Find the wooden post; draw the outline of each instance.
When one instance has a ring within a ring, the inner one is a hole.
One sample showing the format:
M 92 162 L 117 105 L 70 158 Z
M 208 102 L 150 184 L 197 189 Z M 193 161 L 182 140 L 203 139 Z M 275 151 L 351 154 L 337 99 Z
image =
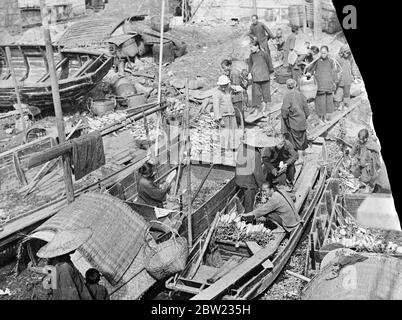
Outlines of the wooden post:
M 22 107 L 19 90 L 18 86 L 18 82 L 15 73 L 14 68 L 12 65 L 12 60 L 10 48 L 7 46 L 5 49 L 9 67 L 10 71 L 13 81 L 16 95 L 17 99 L 17 104 L 19 113 L 20 113 L 23 131 L 24 136 L 23 141 L 25 144 L 27 136 L 26 138 L 27 129 L 25 121 L 23 112 Z
M 302 5 L 303 22 L 303 33 L 306 34 L 307 32 L 307 18 L 306 5 L 304 1 Z
M 321 37 L 322 27 L 322 22 L 321 24 L 322 19 L 321 14 L 321 0 L 313 0 L 314 2 L 314 39 L 317 40 Z
M 182 0 L 182 12 L 183 22 L 186 22 L 186 16 L 185 11 L 186 7 L 185 9 L 185 4 L 186 0 Z
M 162 95 L 161 91 L 162 73 L 163 51 L 163 44 L 164 32 L 163 28 L 164 22 L 165 0 L 162 0 L 161 16 L 160 27 L 160 41 L 159 62 L 158 83 L 158 102 L 160 105 Z M 162 116 L 161 112 L 158 112 L 157 115 L 156 131 L 155 152 L 154 156 L 155 158 L 155 163 L 157 160 L 159 145 L 159 135 L 161 116 Z
M 188 199 L 187 197 L 188 205 L 188 211 L 187 215 L 188 227 L 188 240 L 189 246 L 191 249 L 193 240 L 192 237 L 192 216 L 191 181 L 191 152 L 190 135 L 189 116 L 190 112 L 189 107 L 190 109 L 189 102 L 189 89 L 188 78 L 186 78 L 186 122 L 187 134 L 186 138 L 187 144 L 187 171 L 188 169 L 187 178 L 187 189 Z
M 49 68 L 49 72 L 51 84 L 53 101 L 56 119 L 59 141 L 60 144 L 66 141 L 64 122 L 62 113 L 60 96 L 58 82 L 54 60 L 54 55 L 51 40 L 48 22 L 49 17 L 45 2 L 45 0 L 40 0 L 40 6 L 44 37 L 46 48 L 46 58 Z M 63 170 L 66 189 L 66 194 L 68 203 L 71 203 L 74 199 L 74 191 L 72 179 L 71 162 L 70 156 L 67 153 L 62 156 L 63 162 Z

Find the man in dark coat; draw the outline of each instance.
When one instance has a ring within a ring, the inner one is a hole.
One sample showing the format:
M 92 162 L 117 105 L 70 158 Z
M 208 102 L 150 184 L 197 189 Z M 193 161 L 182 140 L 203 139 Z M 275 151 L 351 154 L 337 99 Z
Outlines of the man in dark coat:
M 334 93 L 336 89 L 337 75 L 338 69 L 334 59 L 333 59 L 328 56 L 329 48 L 326 46 L 322 46 L 320 52 L 321 50 L 321 57 L 311 64 L 307 69 L 307 77 L 314 75 L 316 79 L 318 87 L 317 95 L 315 101 L 317 114 L 324 123 L 327 119 L 327 114 L 330 114 L 334 112 Z
M 162 208 L 168 192 L 171 186 L 169 185 L 158 186 L 154 181 L 155 176 L 154 165 L 147 162 L 139 170 L 140 176 L 137 183 L 137 189 L 138 197 L 137 201 L 148 205 Z
M 105 286 L 99 284 L 100 280 L 100 273 L 97 269 L 91 268 L 86 271 L 85 277 L 86 281 L 86 284 L 94 300 L 110 300 L 110 298 L 109 294 Z
M 255 197 L 258 190 L 266 181 L 262 167 L 260 149 L 264 147 L 273 146 L 272 140 L 273 139 L 261 133 L 258 133 L 254 135 L 247 135 L 238 150 L 236 162 L 235 177 L 236 184 L 243 189 L 245 197 L 244 203 L 245 213 L 253 211 L 254 206 Z
M 271 183 L 286 186 L 287 179 L 289 182 L 289 186 L 288 191 L 292 190 L 295 176 L 295 163 L 298 159 L 298 154 L 291 143 L 284 138 L 286 137 L 282 134 L 278 136 L 278 140 L 276 146 L 262 149 L 262 159 L 267 181 Z
M 291 79 L 288 79 L 286 84 L 289 91 L 284 95 L 281 112 L 282 118 L 282 134 L 284 134 L 292 144 L 295 149 L 299 152 L 299 159 L 303 160 L 304 152 L 308 147 L 307 134 L 306 132 L 307 126 L 307 119 L 309 115 L 309 111 L 306 99 L 302 93 L 296 89 L 297 84 L 295 80 Z
M 257 41 L 251 42 L 251 53 L 248 61 L 250 77 L 252 78 L 252 106 L 255 111 L 261 112 L 261 111 L 265 112 L 269 111 L 268 105 L 271 101 L 270 84 L 270 77 L 274 70 L 271 59 L 270 55 L 265 52 L 261 50 L 260 45 Z
M 93 300 L 91 295 L 85 283 L 84 277 L 80 273 L 71 260 L 70 256 L 92 236 L 92 231 L 88 228 L 85 229 L 71 230 L 58 230 L 52 240 L 40 249 L 37 253 L 38 258 L 48 259 L 48 264 L 55 267 L 56 277 L 54 285 L 52 288 L 52 300 Z
M 249 36 L 256 40 L 260 43 L 261 47 L 261 49 L 270 55 L 270 50 L 268 44 L 269 40 L 274 38 L 274 36 L 270 29 L 263 23 L 258 21 L 258 17 L 257 15 L 253 15 L 251 19 L 252 19 L 252 23 L 250 27 Z

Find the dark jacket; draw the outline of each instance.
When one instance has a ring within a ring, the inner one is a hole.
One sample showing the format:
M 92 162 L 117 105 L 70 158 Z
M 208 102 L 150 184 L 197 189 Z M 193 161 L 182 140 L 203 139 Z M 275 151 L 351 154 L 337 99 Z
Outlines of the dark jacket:
M 262 160 L 266 170 L 270 173 L 275 169 L 278 169 L 279 165 L 281 161 L 289 166 L 294 165 L 298 158 L 298 152 L 294 148 L 292 144 L 286 139 L 283 149 L 279 149 L 276 147 L 264 148 L 262 152 Z
M 338 57 L 337 60 L 340 65 L 342 69 L 341 76 L 339 80 L 338 86 L 342 87 L 346 86 L 351 85 L 354 80 L 354 77 L 358 75 L 357 67 L 352 57 L 346 59 L 342 57 Z
M 262 186 L 262 184 L 266 182 L 262 168 L 261 158 L 261 154 L 256 148 L 243 144 L 238 150 L 237 158 L 236 163 L 236 184 L 242 188 L 253 189 L 257 189 Z
M 110 298 L 109 294 L 107 290 L 103 285 L 95 284 L 88 284 L 87 282 L 87 286 L 94 300 L 110 300 Z
M 274 71 L 271 58 L 269 54 L 261 50 L 257 51 L 259 52 L 251 53 L 248 61 L 249 71 L 252 75 L 253 82 L 270 81 L 270 76 Z
M 137 183 L 137 187 L 138 197 L 137 202 L 149 205 L 159 207 L 163 207 L 163 203 L 166 199 L 167 190 L 159 187 L 151 180 L 144 177 L 140 177 Z
M 303 131 L 307 130 L 307 119 L 309 115 L 309 111 L 306 98 L 301 92 L 296 90 L 292 90 L 285 94 L 283 101 L 281 112 L 284 123 L 292 129 L 298 131 Z
M 67 261 L 57 263 L 55 267 L 56 267 L 57 279 L 57 288 L 52 290 L 52 300 L 92 300 L 91 295 L 86 285 L 83 277 L 70 260 L 65 260 Z
M 336 88 L 337 76 L 337 67 L 334 59 L 327 57 L 329 58 L 325 59 L 319 58 L 308 67 L 307 71 L 311 72 L 315 77 L 317 82 L 318 88 L 318 92 L 334 92 Z
M 257 38 L 258 41 L 261 42 L 266 41 L 274 37 L 273 33 L 270 30 L 265 24 L 261 22 L 257 22 L 257 25 L 251 24 L 249 34 L 250 35 Z
M 288 193 L 283 190 L 275 191 L 267 202 L 256 209 L 252 212 L 256 218 L 267 216 L 271 218 L 280 224 L 285 230 L 289 232 L 300 223 L 300 218 Z

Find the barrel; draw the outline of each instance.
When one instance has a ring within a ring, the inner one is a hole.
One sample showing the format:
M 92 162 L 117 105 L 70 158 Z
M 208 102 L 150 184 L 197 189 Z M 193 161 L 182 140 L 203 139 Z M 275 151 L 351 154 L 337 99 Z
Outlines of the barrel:
M 90 102 L 90 106 L 89 108 L 91 112 L 92 113 L 96 116 L 101 116 L 109 112 L 113 111 L 116 105 L 116 100 L 108 99 L 100 99 L 92 100 L 91 98 Z
M 114 91 L 117 96 L 121 97 L 125 97 L 136 94 L 137 93 L 135 88 L 133 84 L 127 79 L 123 77 L 120 77 L 113 85 Z
M 314 77 L 312 77 L 309 79 L 308 80 L 306 76 L 302 76 L 300 79 L 300 92 L 304 95 L 307 100 L 310 100 L 315 99 L 317 93 L 318 87 L 317 85 Z
M 134 57 L 139 53 L 139 49 L 134 38 L 128 40 L 123 43 L 121 48 L 121 52 L 124 57 Z
M 302 21 L 301 17 L 299 13 L 299 6 L 297 5 L 293 5 L 289 6 L 289 21 L 290 25 L 297 26 L 299 27 L 302 26 Z
M 161 18 L 159 16 L 155 16 L 151 18 L 151 29 L 155 31 L 160 32 L 160 23 Z M 163 31 L 165 32 L 169 31 L 170 26 L 170 22 L 168 18 L 166 17 L 165 16 L 163 23 Z
M 162 62 L 163 64 L 173 62 L 175 57 L 174 56 L 174 47 L 172 42 L 167 42 L 169 43 L 165 43 L 163 47 L 163 53 Z M 157 63 L 159 63 L 159 59 L 160 45 L 158 44 L 153 44 L 152 52 L 153 54 L 154 61 Z

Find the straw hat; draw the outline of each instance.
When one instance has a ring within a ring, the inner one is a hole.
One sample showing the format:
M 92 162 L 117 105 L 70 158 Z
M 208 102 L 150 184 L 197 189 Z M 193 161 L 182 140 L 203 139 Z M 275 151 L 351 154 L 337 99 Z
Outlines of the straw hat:
M 259 148 L 268 147 L 272 147 L 276 146 L 279 142 L 279 140 L 273 137 L 269 137 L 263 133 L 257 132 L 255 134 L 251 134 L 249 133 L 245 135 L 244 143 L 250 146 Z
M 217 84 L 218 86 L 230 84 L 230 79 L 225 75 L 223 75 L 219 77 L 218 80 Z
M 82 245 L 92 236 L 92 231 L 88 228 L 83 229 L 75 230 L 61 230 L 56 233 L 54 237 L 49 243 L 44 246 L 37 252 L 37 256 L 41 258 L 52 258 L 66 254 L 71 252 L 77 249 Z

